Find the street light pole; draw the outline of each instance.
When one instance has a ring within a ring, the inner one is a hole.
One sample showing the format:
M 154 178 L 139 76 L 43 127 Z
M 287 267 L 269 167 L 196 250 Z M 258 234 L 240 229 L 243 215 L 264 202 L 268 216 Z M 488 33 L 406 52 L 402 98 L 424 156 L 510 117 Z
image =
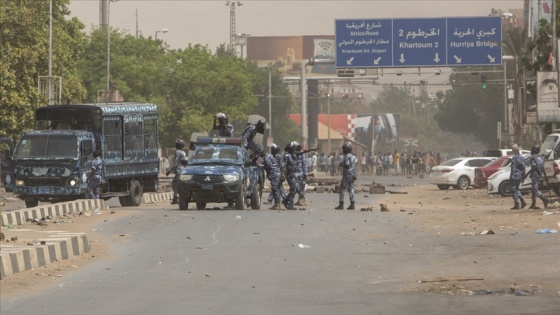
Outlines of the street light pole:
M 272 132 L 272 117 L 271 112 L 272 108 L 271 99 L 272 101 L 271 85 L 272 87 L 271 80 L 271 70 L 269 67 L 268 80 L 269 80 L 268 85 L 268 99 L 269 115 L 268 119 L 269 127 L 269 136 L 272 140 L 273 139 Z
M 108 1 L 107 2 L 107 69 L 106 88 L 105 99 L 107 104 L 109 102 L 110 94 L 110 3 L 114 1 L 115 0 L 110 0 Z
M 331 151 L 331 122 L 330 103 L 331 97 L 330 93 L 328 94 L 327 95 L 327 106 L 328 124 L 328 132 L 327 130 L 328 136 L 328 152 L 330 155 Z
M 168 29 L 166 28 L 162 28 L 164 29 L 158 30 L 155 32 L 155 40 L 159 39 L 158 38 L 158 33 L 167 33 L 168 31 Z

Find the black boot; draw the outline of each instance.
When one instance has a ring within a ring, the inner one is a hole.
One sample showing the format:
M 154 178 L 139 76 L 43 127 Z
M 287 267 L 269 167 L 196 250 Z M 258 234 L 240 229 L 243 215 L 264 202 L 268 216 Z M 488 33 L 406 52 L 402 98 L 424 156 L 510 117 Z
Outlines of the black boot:
M 532 202 L 529 208 L 529 209 L 533 209 L 536 210 L 540 209 L 540 208 L 536 206 L 536 199 L 532 199 Z
M 521 203 L 521 207 L 520 208 L 522 209 L 526 207 L 527 205 L 527 204 L 524 198 L 522 198 L 524 197 L 520 198 Z
M 550 203 L 550 199 L 546 198 L 541 196 L 541 199 L 544 204 L 544 208 L 546 209 L 547 208 L 549 203 Z
M 348 210 L 354 210 L 355 208 L 355 202 L 351 202 L 351 203 L 347 209 Z
M 517 203 L 513 205 L 515 206 L 509 209 L 513 210 L 517 210 L 520 209 L 519 203 L 518 205 Z
M 344 205 L 342 201 L 338 203 L 340 204 L 336 207 L 334 209 L 338 210 L 342 210 L 344 209 Z
M 176 196 L 174 196 L 171 202 L 171 204 L 177 204 L 178 202 L 178 197 Z

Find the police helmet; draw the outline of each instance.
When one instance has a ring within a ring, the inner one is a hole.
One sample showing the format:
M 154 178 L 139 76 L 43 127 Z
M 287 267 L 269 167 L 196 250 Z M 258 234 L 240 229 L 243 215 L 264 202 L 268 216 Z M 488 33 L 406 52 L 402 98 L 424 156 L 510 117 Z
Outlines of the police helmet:
M 531 149 L 531 153 L 532 155 L 537 154 L 540 152 L 540 146 L 536 145 L 533 145 Z
M 185 141 L 181 139 L 177 139 L 179 140 L 176 140 L 175 147 L 177 150 L 182 150 L 185 146 Z
M 256 123 L 255 130 L 259 133 L 263 134 L 265 130 L 266 121 L 265 123 L 265 121 L 261 119 Z
M 274 155 L 278 154 L 280 152 L 280 148 L 275 144 L 273 143 L 271 146 L 271 154 Z
M 346 143 L 342 146 L 342 150 L 343 154 L 347 154 L 351 152 L 352 152 L 352 146 L 350 144 Z
M 223 113 L 220 112 L 215 115 L 215 119 L 218 119 L 221 124 L 226 123 L 226 124 L 228 123 L 228 119 L 226 115 Z
M 298 146 L 301 148 L 301 145 L 296 141 L 293 141 L 289 144 L 293 147 L 292 148 L 296 149 Z
M 292 153 L 293 153 L 294 146 L 293 148 L 292 143 L 288 143 L 285 148 L 285 152 Z

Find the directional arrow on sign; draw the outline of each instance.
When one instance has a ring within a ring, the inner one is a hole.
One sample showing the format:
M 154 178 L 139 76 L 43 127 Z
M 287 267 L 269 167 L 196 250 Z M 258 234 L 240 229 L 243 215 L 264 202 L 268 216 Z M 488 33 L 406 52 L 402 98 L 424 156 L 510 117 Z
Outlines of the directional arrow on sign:
M 495 63 L 495 57 L 490 56 L 492 55 L 487 55 L 487 56 L 491 63 Z
M 434 61 L 437 63 L 439 63 L 440 59 L 439 57 L 439 53 L 435 53 L 435 56 Z
M 352 65 L 352 63 L 354 59 L 354 57 L 351 57 L 351 58 L 347 60 L 346 64 L 348 65 Z
M 399 61 L 402 63 L 403 63 L 407 60 L 405 59 L 404 58 L 404 54 L 402 53 L 401 52 Z
M 461 63 L 461 58 L 455 55 L 454 56 L 454 57 L 457 63 Z
M 373 60 L 375 65 L 378 65 L 381 59 L 381 56 Z

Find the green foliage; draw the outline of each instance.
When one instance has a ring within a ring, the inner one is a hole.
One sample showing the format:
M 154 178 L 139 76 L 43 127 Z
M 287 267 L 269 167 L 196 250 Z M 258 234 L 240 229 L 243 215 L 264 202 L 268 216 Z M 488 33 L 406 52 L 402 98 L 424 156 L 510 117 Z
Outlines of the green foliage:
M 22 0 L 20 1 L 3 1 L 0 13 L 0 46 L 2 50 L 0 64 L 0 75 L 2 79 L 0 83 L 0 135 L 15 138 L 20 132 L 33 126 L 33 111 L 36 107 L 46 104 L 47 100 L 40 96 L 37 88 L 39 76 L 47 76 L 49 63 L 49 0 Z M 52 75 L 62 77 L 62 98 L 59 102 L 74 101 L 81 99 L 85 91 L 76 67 L 76 61 L 83 48 L 83 24 L 76 19 L 67 20 L 65 16 L 69 14 L 67 7 L 70 0 L 53 0 Z

